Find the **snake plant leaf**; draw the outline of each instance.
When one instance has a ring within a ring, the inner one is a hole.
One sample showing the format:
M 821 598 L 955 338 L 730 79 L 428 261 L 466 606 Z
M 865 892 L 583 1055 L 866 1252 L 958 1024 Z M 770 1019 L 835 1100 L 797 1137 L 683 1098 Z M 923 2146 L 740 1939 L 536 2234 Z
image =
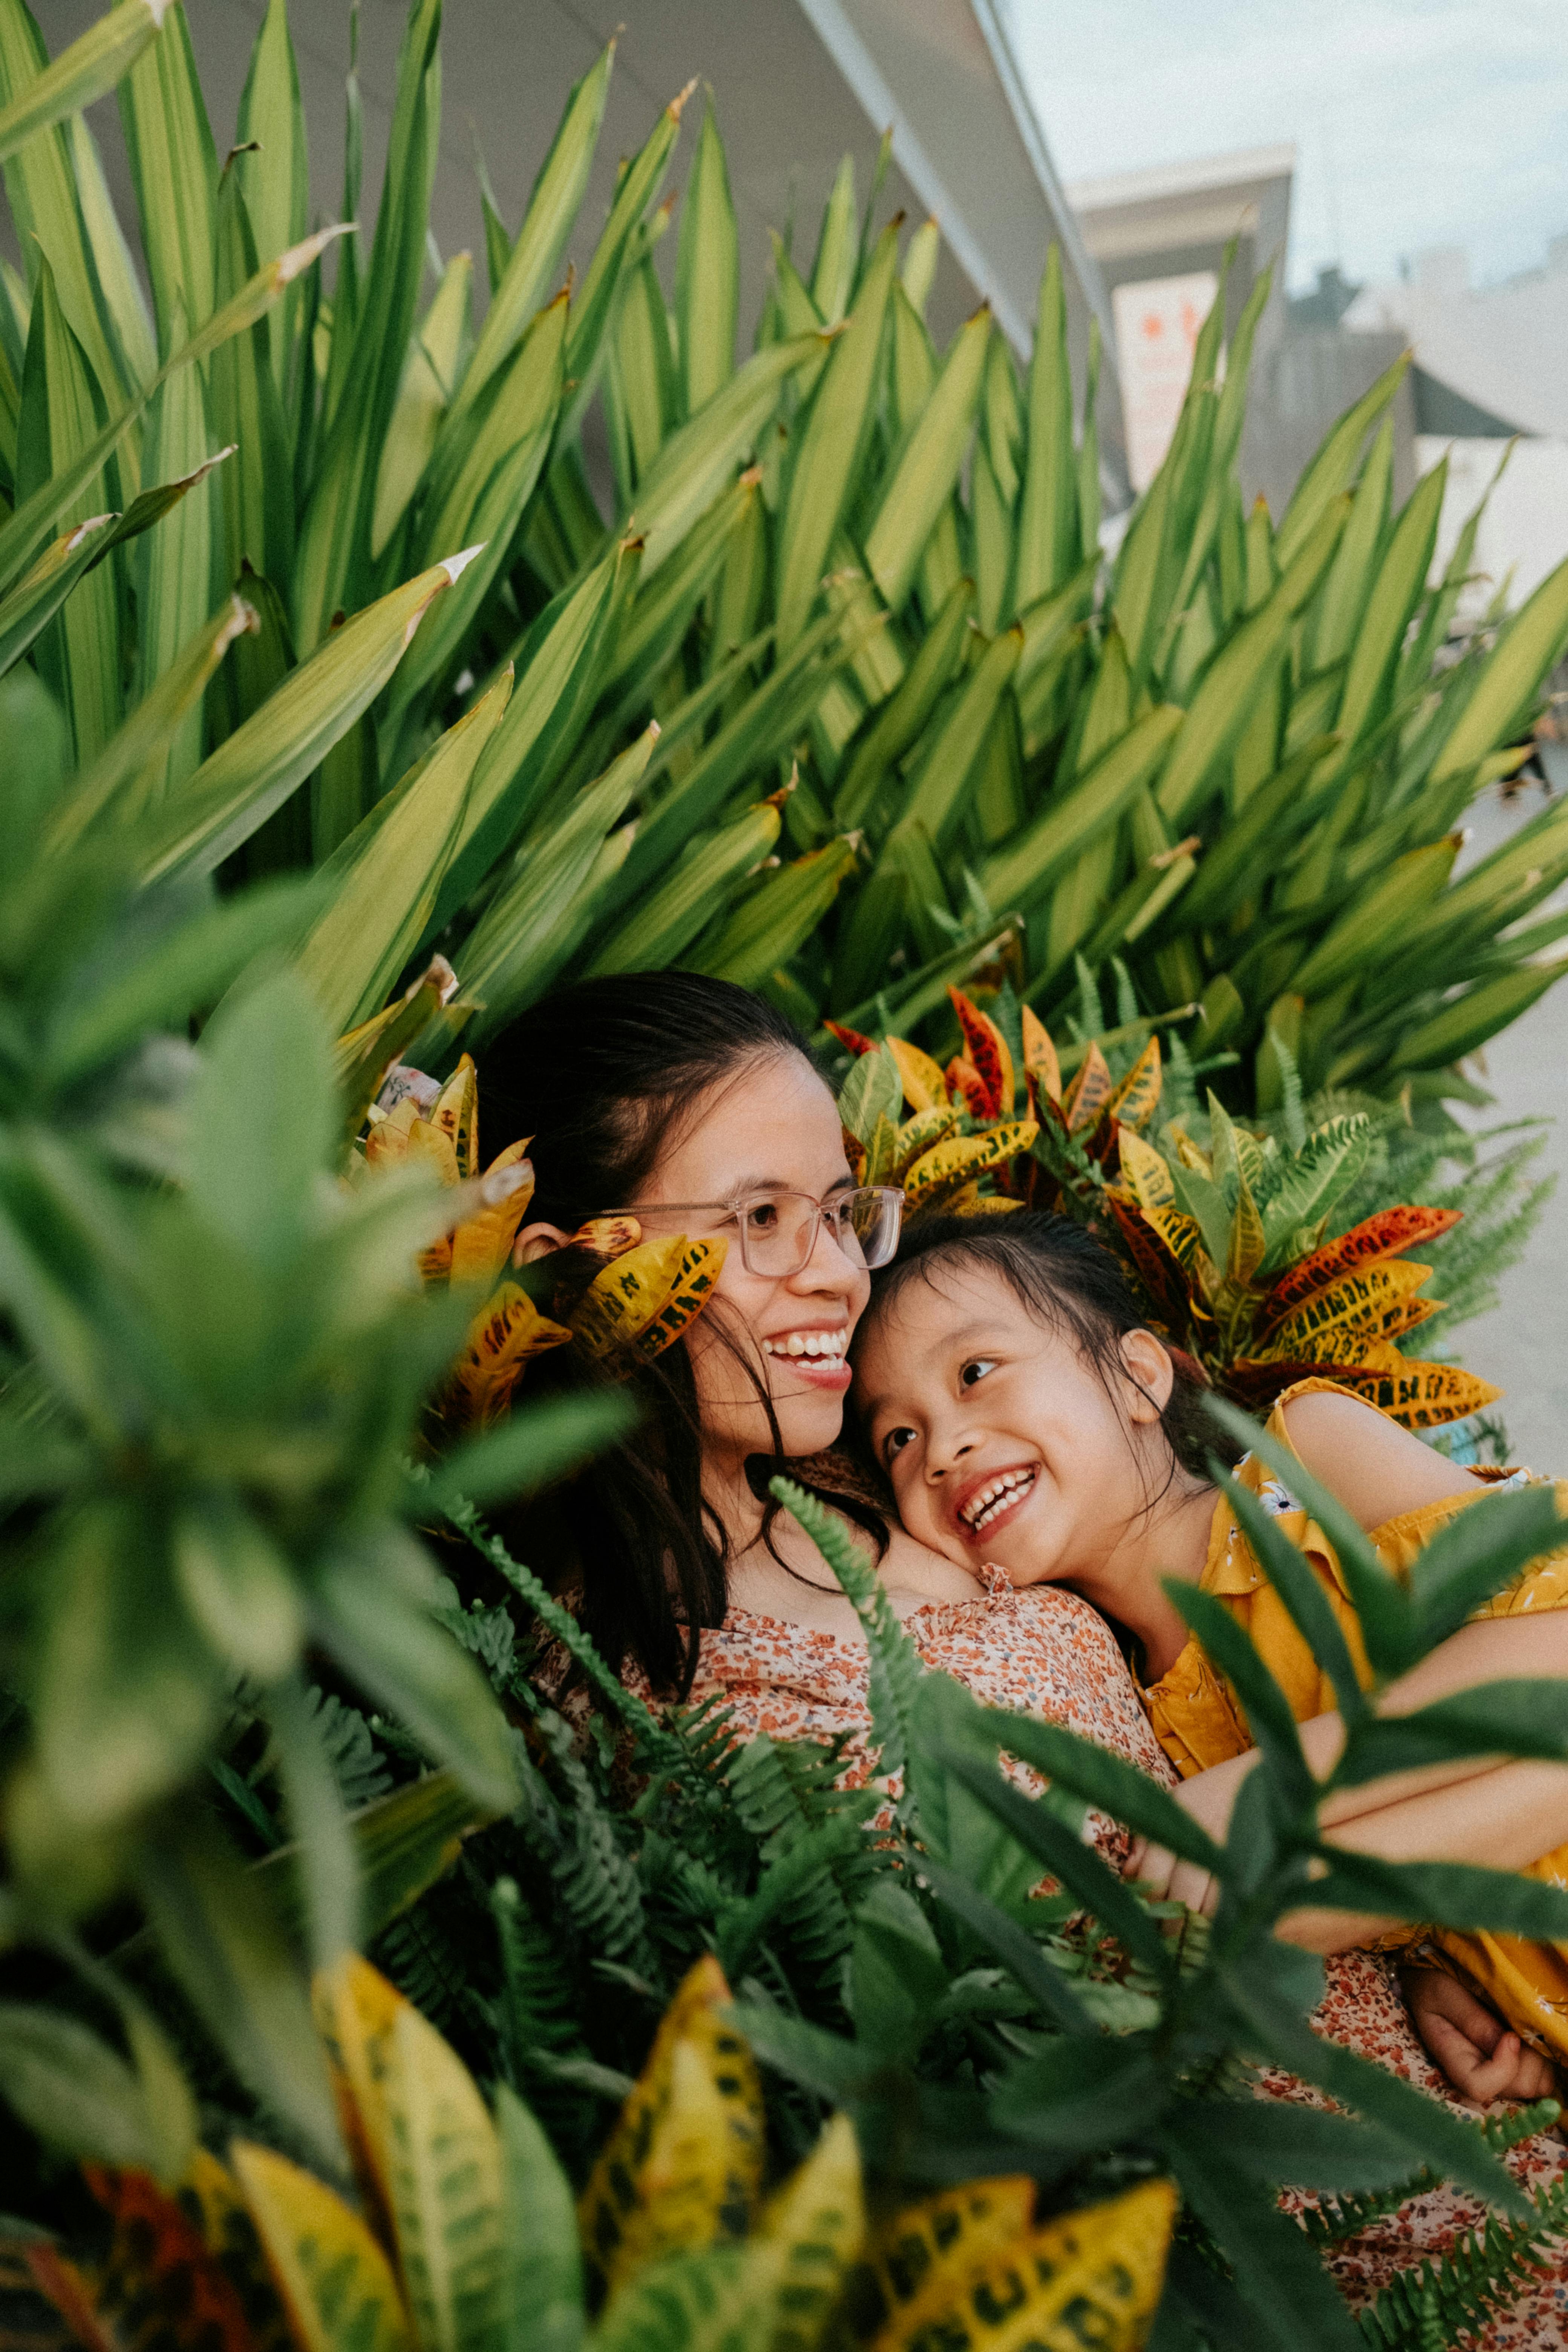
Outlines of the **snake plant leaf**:
M 439 681 L 471 629 L 510 549 L 520 520 L 545 464 L 562 401 L 568 304 L 564 293 L 540 312 L 496 381 L 492 395 L 455 479 L 430 518 L 422 518 L 418 535 L 425 550 L 475 543 L 480 551 L 416 641 L 395 682 L 389 713 L 389 726 L 422 689 Z
M 983 751 L 991 724 L 1023 650 L 1023 629 L 1016 624 L 994 640 L 953 700 L 945 719 L 931 729 L 917 772 L 911 779 L 901 821 L 924 825 L 940 851 L 964 809 L 966 786 Z
M 521 338 L 552 285 L 584 194 L 605 109 L 616 42 L 612 38 L 590 69 L 573 89 L 553 141 L 534 184 L 527 212 L 480 331 L 470 363 L 454 404 L 454 419 L 460 419 Z
M 1489 1039 L 1528 1010 L 1568 969 L 1568 959 L 1560 958 L 1552 963 L 1530 964 L 1468 989 L 1426 1021 L 1419 1023 L 1396 1043 L 1389 1063 L 1394 1070 L 1422 1070 L 1447 1066 L 1479 1050 Z
M 1311 656 L 1308 667 L 1315 670 L 1345 659 L 1354 646 L 1384 545 L 1392 497 L 1394 433 L 1392 418 L 1385 415 L 1375 436 L 1352 499 L 1351 509 L 1315 610 Z
M 137 856 L 145 879 L 182 870 L 208 872 L 255 830 L 316 767 L 386 683 L 432 600 L 459 574 L 464 558 L 454 557 L 434 566 L 344 624 L 312 657 L 291 674 L 270 699 L 215 751 L 137 836 Z
M 29 289 L 36 287 L 40 261 L 48 259 L 62 310 L 110 407 L 133 387 L 128 363 L 103 310 L 95 263 L 73 166 L 73 141 L 67 125 L 58 122 L 18 147 L 4 168 L 5 184 Z M 0 104 L 26 105 L 27 93 L 50 68 L 43 40 L 25 0 L 5 0 L 0 8 Z M 128 488 L 133 491 L 138 483 L 132 457 Z M 24 341 L 26 333 L 25 304 L 19 330 Z
M 206 485 L 138 550 L 137 578 L 140 624 L 136 690 L 139 698 L 149 691 L 210 614 L 215 559 L 215 488 Z M 144 464 L 153 479 L 194 469 L 215 443 L 203 371 L 187 368 L 161 386 L 150 407 L 144 439 Z M 162 789 L 173 789 L 185 781 L 202 761 L 203 714 L 194 709 L 171 741 Z M 173 325 L 177 331 L 184 314 L 176 292 Z
M 725 157 L 710 89 L 706 95 L 702 122 L 682 212 L 677 268 L 676 316 L 679 339 L 681 388 L 686 415 L 695 415 L 729 381 L 733 372 L 739 285 L 738 236 Z
M 823 215 L 810 283 L 811 299 L 820 319 L 826 323 L 843 319 L 853 285 L 857 243 L 854 159 L 847 153 L 841 160 Z
M 395 406 L 425 266 L 429 194 L 439 130 L 439 77 L 430 71 L 440 17 L 440 0 L 416 0 L 401 41 L 384 188 L 351 355 L 301 526 L 292 591 L 295 641 L 302 655 L 320 647 L 336 610 L 356 605 L 370 585 L 370 548 L 379 456 Z
M 153 303 L 161 359 L 166 360 L 188 333 L 205 324 L 214 310 L 217 168 L 215 147 L 181 0 L 171 0 L 159 40 L 141 55 L 120 89 L 121 111 Z
M 169 750 L 192 711 L 198 709 L 206 688 L 231 646 L 244 635 L 256 634 L 261 626 L 254 608 L 237 596 L 228 598 L 190 642 L 111 737 L 97 761 L 82 774 L 57 814 L 48 836 L 51 848 L 64 848 L 111 814 L 114 824 L 128 827 L 142 818 L 161 790 Z
M 561 819 L 539 829 L 538 838 L 525 836 L 463 952 L 465 982 L 486 1006 L 477 1034 L 491 1034 L 521 1009 L 538 982 L 543 948 L 551 931 L 590 878 L 606 839 L 641 784 L 658 731 L 653 724 L 611 765 L 605 775 L 579 793 Z
M 52 268 L 45 260 L 40 265 L 27 346 L 18 429 L 16 488 L 21 510 L 49 496 L 51 483 L 70 475 L 98 437 L 100 391 L 58 302 Z M 112 731 L 117 714 L 120 650 L 119 605 L 112 572 L 99 570 L 47 625 L 36 642 L 38 670 L 69 719 L 79 764 L 91 761 Z M 85 485 L 59 505 L 66 520 L 86 520 Z M 209 445 L 195 453 L 197 463 Z
M 291 572 L 294 549 L 294 519 L 289 445 L 270 357 L 269 319 L 263 319 L 215 352 L 208 369 L 208 396 L 213 425 L 220 439 L 237 446 L 239 460 L 218 485 L 214 501 L 215 574 L 221 581 L 237 583 L 246 564 L 267 580 L 286 580 Z M 230 169 L 220 183 L 216 210 L 216 297 L 224 304 L 253 277 L 258 266 L 257 246 L 243 189 L 236 173 Z M 172 385 L 159 398 L 169 400 Z
M 1394 400 L 1412 358 L 1407 351 L 1393 362 L 1364 394 L 1349 408 L 1330 433 L 1300 478 L 1278 531 L 1276 546 L 1279 563 L 1283 570 L 1294 562 L 1333 500 L 1345 488 L 1368 431 Z
M 432 923 L 447 869 L 459 837 L 476 767 L 511 697 L 510 667 L 351 834 L 321 872 L 331 900 L 299 954 L 301 968 L 337 1032 L 347 1030 L 370 1015 L 387 997 L 399 973 L 411 962 Z
M 1448 879 L 1461 843 L 1456 835 L 1406 853 L 1335 922 L 1293 977 L 1294 991 L 1310 999 L 1325 995 L 1344 981 L 1388 952 L 1390 941 L 1403 937 L 1408 918 L 1420 912 L 1438 896 Z
M 641 260 L 626 271 L 610 335 L 604 399 L 621 506 L 629 508 L 637 482 L 656 462 L 661 445 L 680 411 L 676 361 L 671 346 L 671 322 L 651 250 L 654 236 L 662 236 L 668 223 L 670 199 L 659 210 L 639 241 L 648 248 Z
M 657 587 L 649 576 L 646 543 L 636 595 L 619 630 L 600 691 L 606 715 L 622 727 L 647 698 L 649 688 L 676 651 L 738 537 L 744 533 L 759 499 L 759 476 L 753 467 L 738 478 L 682 535 L 673 560 L 658 567 Z M 721 617 L 714 632 L 727 653 L 743 638 L 726 643 L 731 634 Z
M 845 827 L 858 826 L 870 818 L 890 772 L 919 739 L 959 662 L 974 594 L 973 583 L 961 579 L 931 621 L 914 658 L 896 689 L 883 702 L 852 747 L 835 801 L 835 819 Z
M 205 460 L 190 476 L 142 491 L 124 514 L 88 518 L 49 546 L 24 578 L 0 600 L 0 675 L 12 667 L 60 605 L 83 573 L 100 563 L 112 548 L 142 534 L 171 509 L 185 493 L 234 452 L 227 448 Z
M 287 0 L 269 0 L 253 47 L 237 119 L 236 151 L 227 167 L 243 195 L 260 262 L 266 263 L 300 242 L 307 235 L 310 194 L 308 147 L 296 60 L 289 27 Z M 285 399 L 300 323 L 303 289 L 297 288 L 268 319 L 268 343 L 279 401 Z
M 84 118 L 78 114 L 65 127 L 84 234 L 106 316 L 108 329 L 128 390 L 150 382 L 157 367 L 154 330 L 142 285 L 112 200 L 96 142 Z
M 1026 907 L 1060 864 L 1086 848 L 1100 832 L 1115 823 L 1154 773 L 1184 721 L 1175 706 L 1158 706 L 1141 719 L 1054 804 L 1050 803 L 1015 845 L 997 853 L 983 868 L 981 884 L 994 907 Z
M 1035 342 L 1028 380 L 1026 448 L 1017 538 L 1016 600 L 1019 606 L 1030 604 L 1063 586 L 1079 558 L 1078 493 L 1072 433 L 1072 394 L 1068 356 L 1065 296 L 1060 248 L 1052 244 L 1040 286 Z
M 820 336 L 806 335 L 768 346 L 747 361 L 699 414 L 668 437 L 638 489 L 631 522 L 644 541 L 642 578 L 650 580 L 733 477 L 738 465 L 756 448 L 787 381 L 824 349 Z
M 688 85 L 661 112 L 650 135 L 620 180 L 605 228 L 591 258 L 574 303 L 566 350 L 566 373 L 574 384 L 562 420 L 563 439 L 574 436 L 595 390 L 624 269 L 633 247 L 635 235 L 658 189 L 677 142 L 682 110 L 695 83 Z
M 472 275 L 472 257 L 460 252 L 448 263 L 438 288 L 411 344 L 399 393 L 378 467 L 371 541 L 372 561 L 379 561 L 423 477 L 461 372 L 461 357 L 468 341 Z
M 1194 810 L 1217 764 L 1230 753 L 1293 622 L 1320 583 L 1331 561 L 1344 522 L 1348 501 L 1342 498 L 1326 501 L 1318 520 L 1266 604 L 1248 618 L 1211 663 L 1197 688 L 1157 789 L 1159 809 L 1172 825 L 1179 825 Z
M 983 304 L 956 337 L 921 413 L 910 425 L 898 456 L 890 462 L 882 498 L 864 541 L 867 564 L 889 610 L 899 611 L 909 593 L 921 553 L 958 480 L 979 397 L 991 329 L 990 309 Z
M 1545 577 L 1501 634 L 1430 769 L 1433 786 L 1478 765 L 1493 746 L 1507 740 L 1510 727 L 1527 714 L 1545 677 L 1568 642 L 1568 564 L 1566 561 Z
M 816 601 L 829 553 L 872 419 L 873 398 L 879 373 L 883 330 L 898 261 L 897 224 L 883 231 L 842 336 L 836 341 L 797 433 L 780 526 L 775 594 L 779 645 L 787 649 L 802 633 Z
M 690 968 L 745 987 L 758 988 L 797 952 L 831 907 L 846 877 L 853 870 L 857 850 L 851 839 L 834 840 L 765 877 L 711 936 L 705 935 L 684 960 Z
M 72 43 L 12 101 L 0 110 L 0 164 L 6 162 L 39 131 L 81 111 L 117 86 L 161 29 L 166 0 L 123 0 Z
M 343 229 L 336 226 L 318 232 L 260 269 L 237 296 L 226 304 L 166 362 L 154 381 L 126 403 L 72 461 L 56 467 L 31 495 L 19 500 L 15 511 L 0 527 L 0 583 L 9 585 L 37 557 L 48 540 L 54 522 L 97 478 L 144 411 L 153 393 L 180 369 L 205 360 L 231 336 L 241 332 L 260 318 Z
M 1355 748 L 1385 714 L 1398 656 L 1431 564 L 1447 477 L 1447 455 L 1424 477 L 1398 519 L 1378 568 L 1376 579 L 1352 646 L 1336 723 L 1348 760 Z
M 1103 497 L 1100 467 L 1098 403 L 1101 357 L 1101 337 L 1098 315 L 1091 315 L 1086 363 L 1081 436 L 1077 463 L 1079 560 L 1087 560 L 1098 553 Z
M 624 971 L 658 970 L 679 961 L 683 951 L 726 900 L 735 884 L 764 862 L 776 845 L 781 824 L 779 809 L 763 802 L 710 835 L 692 840 L 649 897 L 635 905 L 628 920 L 614 928 L 585 967 L 585 976 Z

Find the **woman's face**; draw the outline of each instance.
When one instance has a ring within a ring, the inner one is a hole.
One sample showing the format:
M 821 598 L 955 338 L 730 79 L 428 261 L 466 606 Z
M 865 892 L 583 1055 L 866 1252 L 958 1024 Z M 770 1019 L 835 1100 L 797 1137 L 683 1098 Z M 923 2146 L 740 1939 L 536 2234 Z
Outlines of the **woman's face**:
M 973 1572 L 984 1563 L 998 1564 L 1019 1585 L 1082 1577 L 1110 1554 L 1142 1502 L 1140 1454 L 1170 1386 L 1170 1359 L 1150 1333 L 1131 1332 L 1121 1345 L 1128 1376 L 1115 1398 L 1068 1333 L 1042 1325 L 1005 1281 L 990 1269 L 954 1263 L 907 1282 L 857 1348 L 854 1403 L 891 1484 L 904 1526 L 919 1539 Z
M 849 1377 L 845 1349 L 869 1296 L 868 1272 L 841 1250 L 826 1225 L 819 1223 L 810 1258 L 796 1274 L 778 1278 L 751 1273 L 743 1262 L 737 1226 L 721 1206 L 705 1214 L 659 1213 L 658 1202 L 731 1202 L 759 1192 L 789 1191 L 820 1201 L 852 1185 L 836 1104 L 826 1087 L 799 1054 L 781 1053 L 752 1063 L 710 1089 L 673 1128 L 669 1141 L 630 1207 L 650 1238 L 675 1232 L 724 1237 L 729 1245 L 714 1298 L 688 1335 L 707 1448 L 734 1460 L 772 1448 L 765 1412 L 726 1336 L 767 1386 L 787 1455 L 808 1454 L 832 1444 L 839 1434 Z

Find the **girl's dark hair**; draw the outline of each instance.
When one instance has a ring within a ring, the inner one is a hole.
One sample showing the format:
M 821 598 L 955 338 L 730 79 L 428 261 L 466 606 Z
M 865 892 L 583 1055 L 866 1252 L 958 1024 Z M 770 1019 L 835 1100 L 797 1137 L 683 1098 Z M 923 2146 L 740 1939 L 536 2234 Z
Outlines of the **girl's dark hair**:
M 796 1054 L 816 1067 L 807 1041 L 789 1020 L 760 996 L 731 983 L 675 970 L 588 980 L 537 1003 L 499 1035 L 482 1058 L 481 1102 L 489 1136 L 529 1136 L 537 1187 L 527 1217 L 574 1232 L 585 1219 L 632 1201 L 702 1095 L 769 1058 Z M 721 1623 L 727 1605 L 728 1535 L 701 1494 L 701 1428 L 689 1355 L 678 1343 L 626 1381 L 643 1407 L 637 1428 L 628 1442 L 598 1456 L 559 1500 L 581 1578 L 580 1620 L 603 1656 L 618 1671 L 629 1652 L 658 1690 L 690 1691 L 701 1627 Z M 764 1501 L 763 1538 L 770 1543 L 778 1507 L 766 1494 L 766 1479 L 786 1464 L 768 1389 L 738 1339 L 727 1333 L 715 1302 L 703 1320 L 731 1349 L 765 1408 L 773 1452 L 752 1461 L 752 1483 Z M 563 1351 L 542 1358 L 528 1377 L 532 1392 L 587 1375 Z M 886 1549 L 887 1527 L 872 1509 L 834 1492 L 830 1499 Z
M 1063 1215 L 1019 1210 L 993 1219 L 938 1215 L 922 1222 L 905 1236 L 895 1262 L 874 1276 L 871 1302 L 856 1338 L 862 1339 L 911 1281 L 931 1280 L 939 1265 L 965 1265 L 991 1271 L 1003 1280 L 1027 1312 L 1047 1328 L 1067 1334 L 1114 1398 L 1116 1376 L 1131 1377 L 1118 1344 L 1128 1332 L 1150 1328 L 1132 1288 L 1110 1251 L 1088 1230 Z M 1180 1349 L 1171 1349 L 1175 1372 L 1173 1390 L 1159 1418 L 1173 1460 L 1164 1486 L 1146 1501 L 1146 1510 L 1155 1509 L 1182 1469 L 1207 1481 L 1210 1455 L 1234 1461 L 1239 1454 L 1204 1407 L 1207 1389 L 1196 1364 Z

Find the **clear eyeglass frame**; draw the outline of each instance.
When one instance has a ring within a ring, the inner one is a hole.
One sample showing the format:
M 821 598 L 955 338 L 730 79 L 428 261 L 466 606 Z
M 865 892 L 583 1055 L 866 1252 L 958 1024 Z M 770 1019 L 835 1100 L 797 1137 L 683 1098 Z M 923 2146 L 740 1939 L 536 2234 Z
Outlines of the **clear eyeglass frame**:
M 901 1227 L 904 1194 L 896 1186 L 850 1187 L 819 1200 L 803 1192 L 784 1189 L 758 1192 L 730 1202 L 653 1202 L 601 1213 L 645 1220 L 651 1216 L 705 1214 L 717 1219 L 719 1229 L 733 1224 L 737 1233 L 742 1262 L 749 1273 L 773 1279 L 787 1279 L 809 1264 L 824 1223 L 840 1251 L 853 1265 L 871 1271 L 889 1263 L 896 1253 Z M 772 1212 L 776 1221 L 768 1227 L 753 1222 L 763 1212 Z

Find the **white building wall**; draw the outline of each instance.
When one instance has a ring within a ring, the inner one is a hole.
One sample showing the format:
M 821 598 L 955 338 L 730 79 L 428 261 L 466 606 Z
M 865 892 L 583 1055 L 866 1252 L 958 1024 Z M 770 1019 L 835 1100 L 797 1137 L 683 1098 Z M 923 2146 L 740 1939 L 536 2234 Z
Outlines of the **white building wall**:
M 1477 539 L 1473 582 L 1461 601 L 1460 613 L 1470 615 L 1485 609 L 1511 572 L 1509 604 L 1515 609 L 1548 572 L 1568 557 L 1568 436 L 1507 441 L 1478 438 L 1452 440 L 1422 434 L 1415 442 L 1418 471 L 1425 476 L 1447 452 L 1449 467 L 1435 562 L 1435 577 L 1445 570 L 1467 518 L 1485 496 L 1486 504 Z

